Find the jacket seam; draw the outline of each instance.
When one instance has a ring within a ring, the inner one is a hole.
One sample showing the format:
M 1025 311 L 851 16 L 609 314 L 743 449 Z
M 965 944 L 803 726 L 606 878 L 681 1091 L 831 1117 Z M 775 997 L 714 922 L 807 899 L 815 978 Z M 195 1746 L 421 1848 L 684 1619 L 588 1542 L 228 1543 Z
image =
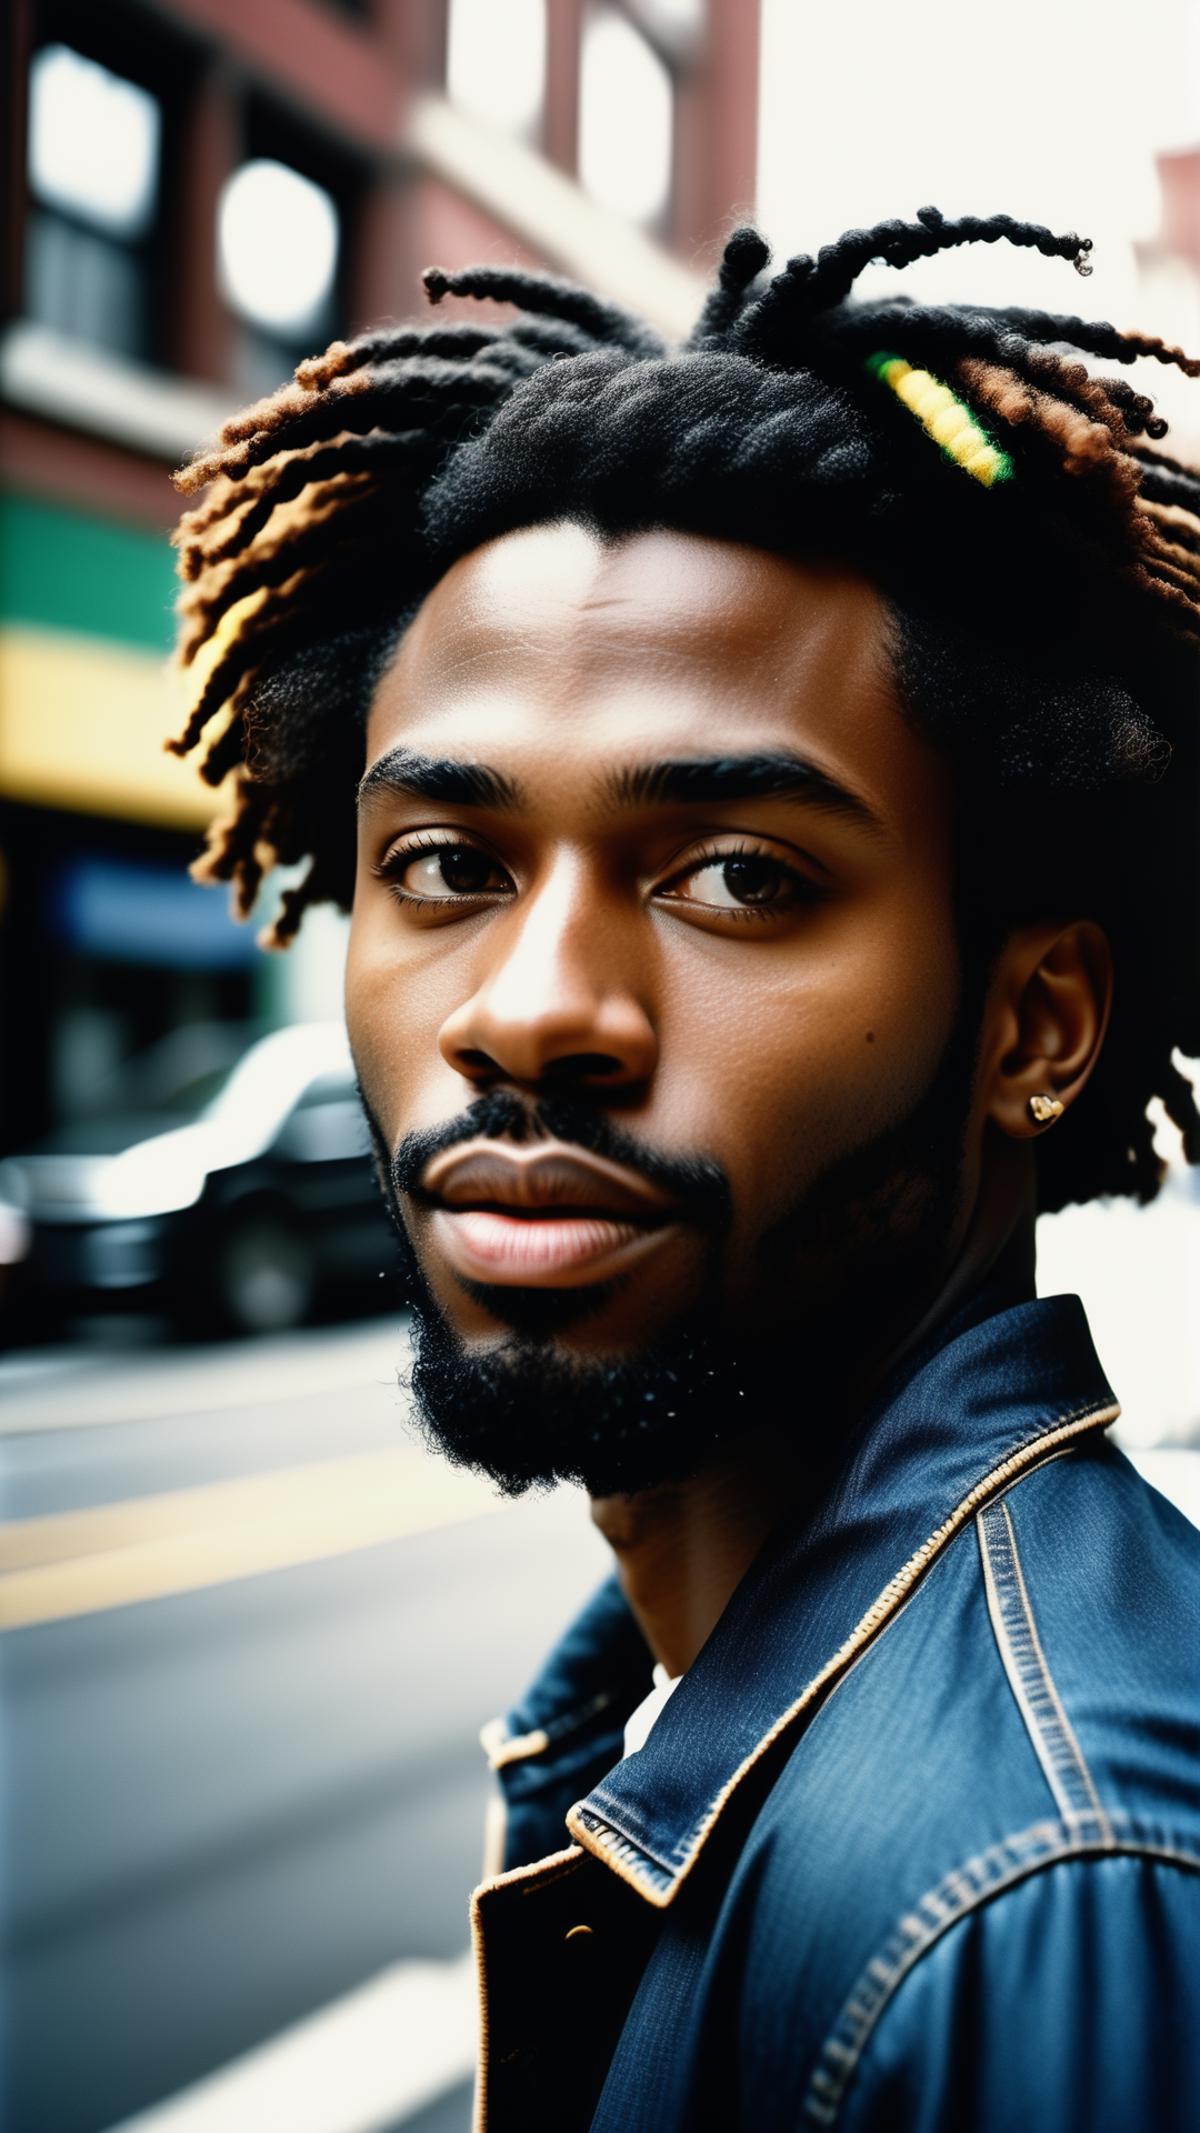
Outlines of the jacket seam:
M 809 1729 L 818 1724 L 833 1702 L 835 1697 L 876 1649 L 879 1642 L 878 1638 L 864 1645 L 831 1684 L 828 1693 L 814 1713 Z M 885 1628 L 889 1631 L 902 1619 L 903 1615 L 926 1590 L 930 1579 L 941 1563 L 948 1559 L 951 1546 L 957 1545 L 965 1536 L 960 1531 L 931 1564 L 924 1577 L 917 1581 L 887 1620 Z M 1078 1441 L 1070 1441 L 1038 1463 L 1036 1470 L 1062 1459 L 1076 1456 Z M 1015 1488 L 1024 1477 L 1023 1473 L 1009 1486 Z
M 508 1733 L 506 1717 L 501 1716 L 489 1720 L 480 1731 L 479 1739 L 492 1770 L 497 1771 L 511 1763 L 543 1754 L 575 1731 L 580 1730 L 593 1718 L 616 1701 L 616 1691 L 608 1690 L 594 1695 L 585 1703 L 557 1716 L 546 1725 L 515 1734 Z
M 631 1880 L 643 1895 L 648 1895 L 647 1870 L 657 1870 L 662 1879 L 654 1887 L 671 1890 L 676 1870 L 672 1856 L 663 1857 L 645 1840 L 635 1842 L 590 1809 L 585 1801 L 579 1801 L 569 1810 L 566 1827 L 577 1837 L 585 1830 L 590 1841 L 584 1846 L 615 1869 L 622 1878 Z M 670 1898 L 656 1893 L 653 1900 L 662 1904 Z
M 1118 1835 L 1110 1827 L 1106 1839 L 1083 1832 L 1075 1820 L 1036 1823 L 972 1856 L 937 1883 L 900 1917 L 887 1939 L 863 1967 L 817 2057 L 804 2098 L 801 2117 L 826 2128 L 836 2124 L 850 2084 L 878 2024 L 906 1978 L 948 1930 L 1009 1889 L 1063 1861 L 1131 1856 L 1154 1860 L 1200 1874 L 1200 1842 L 1193 1850 L 1183 1836 L 1140 1833 L 1132 1822 Z
M 807 1731 L 818 1725 L 838 1694 L 876 1649 L 880 1640 L 876 1638 L 862 1647 L 831 1683 L 827 1694 L 814 1712 Z M 911 1589 L 889 1617 L 884 1629 L 889 1633 L 919 1597 L 925 1592 L 930 1580 L 942 1562 L 948 1559 L 950 1546 L 956 1545 L 963 1537 L 960 1532 L 930 1566 L 926 1573 Z M 1053 1456 L 1064 1456 L 1074 1448 L 1068 1445 L 1066 1453 Z
M 1062 1818 L 1094 1821 L 1099 1835 L 1111 1842 L 1113 1833 L 1095 1783 L 1065 1709 L 1040 1640 L 1008 1502 L 1004 1497 L 979 1511 L 976 1521 L 989 1615 L 1004 1670 L 1026 1730 Z
M 545 1753 L 551 1745 L 548 1733 L 540 1728 L 514 1735 L 507 1732 L 505 1719 L 501 1716 L 491 1719 L 480 1729 L 479 1740 L 491 1771 L 496 1772 L 510 1764 Z
M 470 1926 L 475 1965 L 478 2017 L 479 2022 L 472 2122 L 472 2133 L 487 2133 L 488 2105 L 487 2087 L 490 2068 L 490 2032 L 487 1963 L 482 1914 L 482 1903 L 496 1891 L 505 1888 L 514 1888 L 522 1895 L 544 1888 L 573 1871 L 585 1855 L 577 1845 L 571 1845 L 564 1850 L 482 1881 L 472 1893 L 470 1904 Z
M 1119 1403 L 1112 1401 L 1099 1406 L 1089 1403 L 1070 1410 L 1050 1426 L 1018 1442 L 971 1490 L 890 1578 L 846 1638 L 719 1789 L 690 1835 L 674 1847 L 671 1866 L 656 1860 L 662 1878 L 653 1871 L 646 1845 L 635 1842 L 581 1801 L 571 1808 L 566 1818 L 569 1834 L 656 1907 L 663 1908 L 673 1900 L 733 1793 L 760 1759 L 889 1622 L 922 1576 L 981 1505 L 1030 1470 L 1042 1457 L 1087 1429 L 1107 1426 L 1120 1414 Z

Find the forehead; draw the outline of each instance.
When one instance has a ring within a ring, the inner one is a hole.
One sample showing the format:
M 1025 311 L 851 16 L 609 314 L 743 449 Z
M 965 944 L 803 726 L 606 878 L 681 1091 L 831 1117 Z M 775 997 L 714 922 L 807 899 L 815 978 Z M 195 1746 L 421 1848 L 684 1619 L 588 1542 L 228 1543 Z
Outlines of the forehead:
M 397 745 L 494 763 L 536 782 L 539 766 L 560 781 L 635 761 L 782 746 L 801 749 L 821 767 L 857 786 L 871 805 L 906 813 L 942 781 L 941 763 L 898 711 L 888 652 L 888 615 L 879 593 L 866 580 L 832 563 L 802 563 L 725 541 L 661 530 L 605 541 L 590 530 L 570 524 L 534 527 L 491 542 L 458 562 L 428 596 L 377 689 L 368 726 L 368 764 Z

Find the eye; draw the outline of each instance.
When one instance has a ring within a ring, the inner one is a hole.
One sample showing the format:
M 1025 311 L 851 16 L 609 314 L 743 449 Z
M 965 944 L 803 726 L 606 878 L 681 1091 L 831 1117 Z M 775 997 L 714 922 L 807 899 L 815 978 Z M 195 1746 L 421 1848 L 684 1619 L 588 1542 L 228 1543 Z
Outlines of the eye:
M 822 894 L 814 881 L 786 862 L 765 852 L 742 848 L 731 851 L 703 854 L 669 884 L 664 892 L 673 899 L 741 916 L 766 916 L 792 909 L 803 902 L 816 900 Z
M 507 877 L 495 861 L 476 847 L 460 843 L 424 841 L 392 849 L 378 870 L 401 901 L 426 904 L 443 904 L 506 892 L 510 885 Z

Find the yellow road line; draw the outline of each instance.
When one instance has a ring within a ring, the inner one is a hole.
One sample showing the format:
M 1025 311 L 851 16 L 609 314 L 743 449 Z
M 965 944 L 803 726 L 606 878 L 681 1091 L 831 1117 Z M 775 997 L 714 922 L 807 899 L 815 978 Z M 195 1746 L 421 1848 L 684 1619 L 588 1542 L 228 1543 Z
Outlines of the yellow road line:
M 187 1592 L 332 1557 L 497 1510 L 502 1502 L 490 1485 L 408 1447 L 401 1447 L 0 1526 L 0 1629 L 26 1627 Z

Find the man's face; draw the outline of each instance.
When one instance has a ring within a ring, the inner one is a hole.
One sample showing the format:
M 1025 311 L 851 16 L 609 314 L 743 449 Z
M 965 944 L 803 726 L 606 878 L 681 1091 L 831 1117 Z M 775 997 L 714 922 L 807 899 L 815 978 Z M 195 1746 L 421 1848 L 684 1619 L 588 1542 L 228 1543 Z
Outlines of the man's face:
M 813 1384 L 848 1338 L 855 1366 L 945 1265 L 964 1215 L 956 1185 L 971 1081 L 959 1034 L 949 789 L 943 762 L 900 716 L 890 683 L 883 602 L 860 578 L 708 539 L 657 531 L 608 544 L 572 525 L 508 535 L 465 558 L 434 588 L 379 685 L 369 721 L 347 995 L 351 1042 L 409 1253 L 427 1355 L 416 1377 L 436 1434 L 513 1485 L 567 1471 L 598 1487 L 635 1487 L 706 1457 L 738 1395 Z

